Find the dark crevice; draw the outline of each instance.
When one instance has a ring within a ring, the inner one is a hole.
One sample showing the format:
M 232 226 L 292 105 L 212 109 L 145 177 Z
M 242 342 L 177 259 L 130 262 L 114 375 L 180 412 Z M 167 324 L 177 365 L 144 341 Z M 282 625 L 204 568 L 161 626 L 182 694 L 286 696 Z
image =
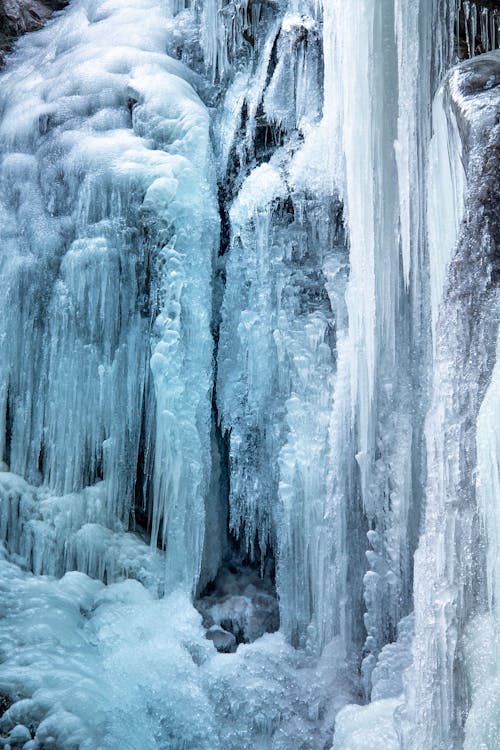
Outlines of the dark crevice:
M 4 451 L 2 459 L 5 464 L 10 465 L 11 447 L 12 437 L 13 421 L 12 406 L 11 402 L 10 389 L 8 389 L 7 392 L 5 419 L 5 436 Z
M 141 415 L 141 428 L 137 458 L 133 503 L 130 514 L 129 525 L 130 530 L 136 532 L 147 542 L 151 543 L 152 521 L 152 478 L 154 447 L 153 443 L 154 437 L 152 430 L 152 416 L 155 412 L 156 406 L 153 387 L 148 372 L 146 372 L 146 382 L 144 388 Z M 158 549 L 163 550 L 164 546 L 160 535 L 156 542 Z M 149 357 L 146 357 L 146 367 L 149 371 Z
M 13 703 L 14 702 L 11 698 L 6 695 L 2 693 L 0 693 L 0 717 L 8 710 Z
M 500 40 L 500 0 L 480 0 L 476 2 L 468 2 L 462 0 L 455 16 L 455 48 L 458 59 L 462 60 L 488 52 L 495 48 Z M 475 21 L 475 33 L 473 33 L 473 17 Z M 490 27 L 486 29 L 485 23 Z
M 280 627 L 279 610 L 275 582 L 275 562 L 272 554 L 267 554 L 264 562 L 259 559 L 251 559 L 243 549 L 239 541 L 230 534 L 230 548 L 220 567 L 214 580 L 209 582 L 194 602 L 196 607 L 203 617 L 203 625 L 207 630 L 207 636 L 221 652 L 234 652 L 240 644 L 253 642 L 267 632 L 276 632 Z

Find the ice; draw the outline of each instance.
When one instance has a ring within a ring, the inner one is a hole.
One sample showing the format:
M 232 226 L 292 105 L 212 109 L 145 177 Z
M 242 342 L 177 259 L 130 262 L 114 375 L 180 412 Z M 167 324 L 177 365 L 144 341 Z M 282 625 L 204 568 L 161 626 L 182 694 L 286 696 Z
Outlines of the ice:
M 430 79 L 417 90 L 408 88 L 422 59 L 427 66 L 427 47 L 433 30 L 424 23 L 415 38 L 405 32 L 414 22 L 415 4 L 359 2 L 346 8 L 344 3 L 334 1 L 324 6 L 325 99 L 322 122 L 316 132 L 306 134 L 303 168 L 324 163 L 343 204 L 343 213 L 349 247 L 349 276 L 345 295 L 348 325 L 339 353 L 330 430 L 330 490 L 328 504 L 335 530 L 337 592 L 335 599 L 343 609 L 339 619 L 347 641 L 355 644 L 363 632 L 353 613 L 365 607 L 364 626 L 367 632 L 364 671 L 365 691 L 370 694 L 370 675 L 380 648 L 395 637 L 397 624 L 411 609 L 412 552 L 417 541 L 419 504 L 422 493 L 422 447 L 419 438 L 423 416 L 422 396 L 415 366 L 425 372 L 427 361 L 419 301 L 425 293 L 426 277 L 412 274 L 412 284 L 408 287 L 409 267 L 420 267 L 426 252 L 425 234 L 415 226 L 417 219 L 408 216 L 406 196 L 415 193 L 412 209 L 419 217 L 425 213 L 425 191 L 415 187 L 415 174 L 422 181 L 428 125 L 425 108 L 431 99 Z M 360 602 L 361 588 L 348 572 L 351 559 L 364 575 L 364 604 Z M 419 148 L 393 145 L 407 129 Z M 411 235 L 411 248 L 400 234 Z M 374 532 L 366 542 L 366 531 Z
M 138 582 L 128 581 L 106 587 L 80 573 L 68 573 L 58 581 L 23 573 L 16 567 L 2 560 L 2 586 L 0 594 L 6 615 L 1 622 L 3 657 L 0 679 L 0 690 L 17 696 L 0 721 L 0 732 L 10 732 L 19 722 L 31 727 L 38 743 L 63 748 L 128 747 L 133 748 L 154 747 L 160 736 L 173 737 L 174 747 L 217 748 L 209 704 L 202 691 L 198 665 L 209 657 L 213 647 L 203 636 L 200 619 L 184 593 L 160 600 L 155 599 Z
M 351 687 L 342 657 L 341 643 L 332 644 L 318 664 L 289 646 L 281 634 L 266 635 L 253 644 L 240 646 L 235 654 L 218 654 L 201 625 L 201 618 L 182 591 L 158 600 L 138 582 L 130 580 L 106 586 L 75 571 L 58 580 L 22 572 L 17 566 L 2 560 L 0 598 L 5 615 L 0 623 L 4 659 L 0 669 L 0 691 L 16 697 L 0 721 L 0 732 L 4 736 L 20 724 L 29 728 L 37 743 L 63 748 L 128 748 L 161 747 L 165 742 L 174 748 L 237 748 L 255 741 L 260 747 L 278 750 L 298 750 L 306 737 L 318 745 L 330 735 L 335 712 L 350 699 Z
M 500 704 L 499 696 L 500 678 L 498 666 L 498 619 L 490 614 L 476 617 L 470 624 L 466 636 L 465 657 L 471 689 L 471 705 L 465 725 L 464 750 L 498 750 L 500 743 L 498 730 L 499 726 Z
M 465 36 L 466 50 L 462 50 L 462 54 L 466 52 L 468 57 L 473 57 L 479 52 L 488 52 L 499 48 L 500 42 L 500 34 L 498 22 L 498 9 L 490 4 L 483 4 L 478 0 L 478 2 L 474 2 L 470 0 L 457 0 L 456 6 L 457 24 L 463 23 L 465 30 Z
M 406 746 L 416 749 L 425 746 L 433 748 L 462 746 L 474 677 L 473 662 L 480 669 L 485 628 L 480 624 L 491 608 L 486 582 L 492 575 L 491 561 L 495 551 L 494 523 L 491 549 L 480 485 L 476 486 L 476 475 L 489 453 L 477 454 L 478 440 L 488 439 L 488 398 L 495 399 L 495 378 L 493 369 L 498 331 L 498 291 L 493 278 L 495 243 L 490 233 L 490 201 L 495 193 L 497 166 L 493 156 L 497 152 L 499 132 L 494 123 L 498 109 L 498 92 L 492 89 L 487 75 L 498 75 L 498 53 L 491 53 L 452 69 L 446 85 L 460 122 L 466 161 L 467 191 L 463 223 L 448 271 L 443 302 L 438 320 L 436 357 L 433 372 L 433 399 L 426 421 L 427 463 L 427 498 L 424 529 L 415 558 L 415 635 L 412 648 L 413 662 L 406 681 L 407 710 L 403 726 Z M 488 697 L 485 701 L 484 730 L 489 733 Z M 477 716 L 477 704 L 471 716 Z
M 4 233 L 2 335 L 6 348 L 2 364 L 2 450 L 10 470 L 47 494 L 61 497 L 96 487 L 87 522 L 126 532 L 136 487 L 138 463 L 143 462 L 145 504 L 152 520 L 153 546 L 159 537 L 166 550 L 167 575 L 193 589 L 200 573 L 204 532 L 205 502 L 210 476 L 210 444 L 212 344 L 210 322 L 212 259 L 218 240 L 208 113 L 190 83 L 195 77 L 185 66 L 162 53 L 169 39 L 169 27 L 156 2 L 95 3 L 76 1 L 66 13 L 32 38 L 23 38 L 3 79 L 2 162 Z M 102 556 L 111 534 L 94 527 L 80 530 L 68 543 L 65 562 L 101 576 L 107 568 Z M 45 560 L 37 564 L 37 570 L 61 570 L 61 541 L 51 567 L 42 534 L 33 533 L 33 556 Z
M 395 710 L 400 702 L 393 698 L 375 702 L 366 706 L 348 706 L 339 712 L 336 722 L 334 743 L 331 750 L 364 750 L 368 747 L 372 750 L 399 750 L 400 746 L 392 719 Z
M 306 743 L 314 747 L 322 747 L 332 732 L 335 714 L 349 699 L 352 690 L 344 667 L 342 646 L 338 641 L 331 643 L 316 666 L 309 664 L 304 654 L 291 648 L 280 632 L 266 635 L 254 643 L 242 646 L 233 654 L 219 654 L 206 672 L 207 687 L 217 708 L 216 713 L 222 747 L 232 750 L 253 745 L 268 750 L 298 750 Z M 291 697 L 295 705 L 291 709 Z
M 478 460 L 477 483 L 478 503 L 488 539 L 487 567 L 488 599 L 489 607 L 497 622 L 500 616 L 500 578 L 498 569 L 500 549 L 500 517 L 496 500 L 499 496 L 499 486 L 500 478 L 498 470 L 500 457 L 499 446 L 498 410 L 499 398 L 500 351 L 497 344 L 496 361 L 491 381 L 481 406 L 478 418 L 477 435 L 477 450 Z
M 477 449 L 478 461 L 477 484 L 478 502 L 488 544 L 486 562 L 488 594 L 488 613 L 476 617 L 470 622 L 466 636 L 465 654 L 471 689 L 471 707 L 465 726 L 464 750 L 490 748 L 497 750 L 500 746 L 498 727 L 498 718 L 500 714 L 499 692 L 500 684 L 500 657 L 499 640 L 500 634 L 499 587 L 500 583 L 499 568 L 499 547 L 500 533 L 498 499 L 500 495 L 500 433 L 498 423 L 500 403 L 500 348 L 497 343 L 496 361 L 491 381 L 481 406 L 477 426 Z
M 262 556 L 270 546 L 278 558 L 277 580 L 282 626 L 292 639 L 305 642 L 307 631 L 322 596 L 321 560 L 316 554 L 317 544 L 327 545 L 328 526 L 324 521 L 326 496 L 329 414 L 335 359 L 334 324 L 343 325 L 341 302 L 336 310 L 328 297 L 327 274 L 329 269 L 340 297 L 345 278 L 345 254 L 341 228 L 335 222 L 335 201 L 333 195 L 326 214 L 320 204 L 299 193 L 290 198 L 286 182 L 288 156 L 279 151 L 270 161 L 253 170 L 243 184 L 230 212 L 232 238 L 227 265 L 218 358 L 217 394 L 222 427 L 230 433 L 230 526 L 253 554 L 256 541 Z M 319 415 L 313 422 L 309 417 L 312 411 Z M 339 243 L 329 250 L 329 242 Z M 324 227 L 324 217 L 331 225 Z
M 321 64 L 318 23 L 312 18 L 304 14 L 287 14 L 283 19 L 275 53 L 277 57 L 277 63 L 271 79 L 267 85 L 263 101 L 263 107 L 268 121 L 289 132 L 296 128 L 303 129 L 306 123 L 318 121 L 322 108 L 321 96 L 318 84 L 321 74 Z M 289 99 L 293 91 L 294 104 Z
M 464 15 L 470 55 L 499 43 L 494 13 L 454 0 L 324 0 L 74 0 L 43 29 L 18 41 L 0 77 L 0 539 L 6 548 L 0 560 L 0 746 L 92 750 L 130 748 L 300 750 L 376 750 L 497 750 L 498 662 L 492 653 L 498 628 L 498 364 L 494 366 L 498 311 L 494 283 L 498 53 L 475 56 L 442 80 L 453 59 L 454 29 Z
M 230 78 L 233 71 L 233 67 L 238 59 L 251 57 L 262 40 L 262 36 L 260 32 L 266 21 L 273 14 L 275 2 L 254 2 L 250 0 L 205 0 L 201 7 L 202 22 L 201 26 L 202 34 L 202 46 L 206 65 L 214 80 L 219 79 Z
M 398 636 L 395 642 L 387 644 L 381 651 L 372 674 L 372 685 L 371 698 L 373 702 L 401 696 L 403 692 L 403 673 L 411 665 L 411 647 L 414 630 L 414 619 L 413 614 L 402 619 L 398 625 Z
M 271 407 L 274 395 L 276 375 L 261 363 L 271 361 L 274 349 L 273 329 L 270 325 L 276 293 L 263 292 L 271 287 L 274 271 L 282 257 L 281 248 L 271 246 L 269 235 L 271 224 L 271 201 L 285 196 L 285 186 L 278 170 L 264 163 L 247 179 L 231 211 L 234 240 L 232 249 L 226 269 L 227 281 L 222 311 L 221 337 L 218 362 L 218 396 L 223 429 L 232 430 L 230 455 L 232 480 L 231 489 L 230 525 L 237 533 L 244 524 L 247 545 L 252 548 L 257 532 L 261 549 L 264 554 L 271 532 L 270 505 L 274 492 L 266 452 L 272 455 L 274 435 L 263 433 L 263 416 Z M 246 279 L 241 271 L 248 268 Z M 238 379 L 233 376 L 236 371 L 239 375 Z
M 400 234 L 404 284 L 408 289 L 412 284 L 415 303 L 420 296 L 425 283 L 425 262 L 426 205 L 425 196 L 427 180 L 425 158 L 430 135 L 428 109 L 434 91 L 452 59 L 454 3 L 441 3 L 423 0 L 413 3 L 398 0 L 395 4 L 395 13 L 399 86 L 400 90 L 398 109 L 397 140 L 394 144 L 397 164 L 400 213 Z M 415 142 L 422 144 L 423 148 L 415 151 Z
M 464 207 L 465 176 L 462 161 L 462 148 L 455 117 L 452 108 L 444 103 L 444 91 L 442 87 L 436 95 L 433 105 L 433 136 L 429 146 L 428 211 L 429 253 L 433 343 L 435 352 L 437 341 L 437 322 L 440 304 L 443 297 L 447 267 L 455 248 Z

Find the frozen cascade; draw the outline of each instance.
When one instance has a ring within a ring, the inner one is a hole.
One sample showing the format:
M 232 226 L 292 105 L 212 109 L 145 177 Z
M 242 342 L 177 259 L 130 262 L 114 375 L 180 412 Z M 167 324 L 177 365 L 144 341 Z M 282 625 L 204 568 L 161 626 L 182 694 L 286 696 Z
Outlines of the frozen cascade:
M 308 748 L 411 750 L 497 750 L 498 668 L 490 649 L 498 627 L 498 374 L 494 254 L 498 236 L 494 220 L 499 54 L 477 55 L 498 46 L 494 5 L 444 0 L 73 0 L 41 30 L 18 41 L 0 78 L 1 379 L 0 576 L 0 744 L 25 750 L 130 748 L 302 750 Z M 471 56 L 440 85 L 453 59 L 454 32 L 459 56 Z
M 23 39 L 2 82 L 2 120 L 3 332 L 1 412 L 5 421 L 1 436 L 4 459 L 11 471 L 24 477 L 40 500 L 40 522 L 20 516 L 18 533 L 8 523 L 4 534 L 15 550 L 14 534 L 21 533 L 26 556 L 37 556 L 36 572 L 60 572 L 85 556 L 76 540 L 91 547 L 102 530 L 87 534 L 84 526 L 95 523 L 113 531 L 127 530 L 140 452 L 153 467 L 152 538 L 161 537 L 173 581 L 194 586 L 200 571 L 204 526 L 204 503 L 210 470 L 209 439 L 212 342 L 210 335 L 211 264 L 217 237 L 207 113 L 192 87 L 194 76 L 178 62 L 162 55 L 168 29 L 156 5 L 78 2 L 40 34 Z M 59 504 L 70 526 L 56 532 L 50 508 Z M 84 572 L 96 573 L 90 547 Z M 72 68 L 71 80 L 63 74 L 69 64 Z M 152 384 L 147 371 L 151 351 Z M 73 493 L 84 491 L 75 506 Z
M 475 676 L 467 673 L 467 662 L 471 664 L 470 650 L 478 647 L 475 633 L 469 639 L 475 618 L 483 618 L 492 605 L 487 595 L 488 565 L 485 558 L 489 535 L 475 482 L 478 415 L 493 371 L 499 317 L 498 280 L 498 164 L 495 160 L 499 142 L 498 110 L 500 103 L 498 92 L 500 53 L 490 53 L 458 67 L 451 73 L 448 86 L 464 143 L 468 189 L 464 217 L 455 253 L 450 265 L 438 320 L 432 403 L 427 417 L 426 434 L 428 457 L 427 497 L 425 527 L 415 558 L 415 636 L 412 647 L 413 661 L 407 680 L 409 724 L 405 736 L 406 747 L 453 748 L 463 746 L 464 718 L 469 711 Z M 498 747 L 498 733 L 494 728 L 499 709 L 490 703 L 483 707 L 484 732 L 492 732 L 492 748 Z M 471 660 L 475 671 L 479 666 L 480 654 Z
M 427 397 L 422 385 L 430 357 L 422 302 L 428 294 L 425 218 L 425 150 L 430 133 L 427 113 L 431 101 L 433 80 L 438 78 L 451 18 L 433 3 L 373 3 L 366 0 L 349 6 L 337 1 L 325 7 L 325 119 L 326 132 L 338 134 L 328 148 L 338 147 L 329 160 L 343 201 L 349 236 L 349 281 L 346 297 L 349 326 L 339 387 L 347 387 L 347 401 L 341 392 L 332 417 L 332 446 L 346 440 L 355 450 L 335 451 L 332 457 L 333 505 L 348 517 L 343 520 L 342 548 L 355 536 L 349 528 L 367 532 L 369 545 L 361 538 L 345 555 L 363 565 L 359 544 L 366 553 L 368 568 L 364 580 L 366 642 L 364 668 L 365 691 L 370 694 L 370 674 L 381 646 L 395 637 L 398 621 L 411 610 L 412 553 L 416 545 L 423 492 L 424 461 L 421 428 Z M 350 600 L 343 620 L 351 623 L 344 635 L 348 641 L 356 638 L 352 614 L 356 607 Z M 438 51 L 431 66 L 428 58 L 431 46 Z M 345 592 L 357 584 L 352 579 L 343 585 Z M 399 102 L 392 92 L 400 90 Z M 358 467 L 351 466 L 353 453 Z M 424 72 L 415 78 L 415 70 Z

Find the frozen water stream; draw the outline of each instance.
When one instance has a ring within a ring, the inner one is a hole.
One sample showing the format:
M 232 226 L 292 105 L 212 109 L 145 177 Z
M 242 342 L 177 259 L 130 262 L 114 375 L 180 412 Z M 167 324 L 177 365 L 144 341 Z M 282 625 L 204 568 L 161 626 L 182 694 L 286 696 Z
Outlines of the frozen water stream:
M 0 746 L 14 750 L 168 750 L 461 750 L 497 750 L 498 616 L 498 397 L 496 255 L 498 240 L 498 166 L 499 52 L 465 61 L 445 79 L 453 54 L 456 4 L 451 0 L 237 0 L 73 0 L 44 27 L 18 41 L 0 75 L 0 696 Z M 497 45 L 490 15 L 480 33 L 485 50 Z

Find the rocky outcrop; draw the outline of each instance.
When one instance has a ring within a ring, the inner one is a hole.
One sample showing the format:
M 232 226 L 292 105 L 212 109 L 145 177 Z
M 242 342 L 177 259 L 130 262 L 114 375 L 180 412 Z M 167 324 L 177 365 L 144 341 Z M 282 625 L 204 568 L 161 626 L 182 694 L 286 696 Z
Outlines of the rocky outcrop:
M 62 9 L 67 4 L 68 0 L 0 0 L 0 64 L 2 64 L 5 55 L 9 50 L 12 44 L 19 36 L 28 31 L 36 30 L 42 26 L 54 11 Z

